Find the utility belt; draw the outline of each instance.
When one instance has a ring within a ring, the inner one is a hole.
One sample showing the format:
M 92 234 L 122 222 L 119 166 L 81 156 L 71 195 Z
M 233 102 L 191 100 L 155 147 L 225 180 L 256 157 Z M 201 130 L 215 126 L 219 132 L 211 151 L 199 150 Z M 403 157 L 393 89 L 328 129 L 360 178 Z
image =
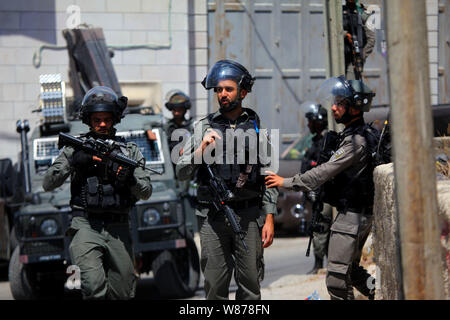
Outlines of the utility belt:
M 83 217 L 91 221 L 100 221 L 106 223 L 126 223 L 130 220 L 128 214 L 121 214 L 104 212 L 102 213 L 96 212 L 92 212 L 81 210 L 76 209 L 72 211 L 72 216 L 75 217 Z

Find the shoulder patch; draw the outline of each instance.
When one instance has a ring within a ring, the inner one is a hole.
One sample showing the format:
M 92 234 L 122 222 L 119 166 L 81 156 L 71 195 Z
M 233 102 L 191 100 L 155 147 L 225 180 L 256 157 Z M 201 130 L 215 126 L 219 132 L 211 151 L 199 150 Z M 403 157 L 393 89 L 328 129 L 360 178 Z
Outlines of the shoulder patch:
M 339 149 L 334 153 L 330 159 L 330 161 L 335 161 L 342 157 L 345 153 L 345 150 L 342 148 Z

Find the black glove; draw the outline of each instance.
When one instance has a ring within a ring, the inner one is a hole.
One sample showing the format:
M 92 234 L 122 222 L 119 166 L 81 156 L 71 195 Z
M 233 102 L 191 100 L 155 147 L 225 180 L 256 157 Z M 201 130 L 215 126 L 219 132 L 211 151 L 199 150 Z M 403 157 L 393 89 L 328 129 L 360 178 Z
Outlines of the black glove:
M 136 180 L 134 176 L 134 169 L 136 168 L 130 167 L 125 167 L 119 166 L 115 174 L 118 182 L 123 185 L 127 185 L 131 186 L 136 184 Z
M 72 160 L 72 164 L 75 168 L 79 170 L 80 169 L 85 170 L 93 164 L 93 155 L 89 154 L 82 150 L 78 150 L 73 153 Z

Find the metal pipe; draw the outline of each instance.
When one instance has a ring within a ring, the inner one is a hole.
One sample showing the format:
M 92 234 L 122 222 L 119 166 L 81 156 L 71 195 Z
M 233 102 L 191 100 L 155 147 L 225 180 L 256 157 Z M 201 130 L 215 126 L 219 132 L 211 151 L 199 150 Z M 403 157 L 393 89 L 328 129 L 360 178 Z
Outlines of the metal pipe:
M 386 7 L 390 96 L 391 105 L 395 184 L 398 220 L 400 229 L 403 293 L 404 299 L 445 299 L 442 278 L 442 267 L 438 226 L 438 211 L 436 185 L 436 174 L 434 165 L 432 140 L 433 135 L 432 112 L 430 94 L 426 15 L 426 2 L 422 0 L 394 1 L 385 1 Z
M 16 123 L 16 131 L 20 134 L 21 138 L 21 145 L 22 149 L 21 153 L 22 169 L 23 167 L 24 178 L 25 196 L 29 196 L 31 193 L 31 178 L 30 173 L 29 154 L 29 150 L 27 138 L 27 134 L 30 129 L 28 120 L 23 121 L 19 120 Z

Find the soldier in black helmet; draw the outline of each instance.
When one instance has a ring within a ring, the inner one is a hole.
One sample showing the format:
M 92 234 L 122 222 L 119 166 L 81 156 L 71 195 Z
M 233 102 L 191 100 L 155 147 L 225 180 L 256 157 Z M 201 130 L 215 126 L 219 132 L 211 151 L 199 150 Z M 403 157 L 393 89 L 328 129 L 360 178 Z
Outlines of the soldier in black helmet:
M 165 123 L 163 127 L 168 139 L 169 143 L 169 147 L 170 151 L 180 142 L 186 142 L 192 133 L 193 129 L 193 117 L 186 118 L 186 113 L 191 107 L 191 102 L 189 96 L 180 90 L 175 89 L 168 92 L 166 96 L 166 101 L 165 105 L 168 110 L 172 112 L 173 118 L 169 120 Z M 152 136 L 152 134 L 150 130 L 146 132 L 150 140 Z M 174 135 L 175 130 L 180 130 Z M 186 137 L 181 141 L 181 136 Z
M 46 173 L 43 182 L 44 191 L 50 191 L 63 184 L 67 178 L 71 176 L 71 196 L 72 220 L 68 233 L 72 238 L 69 248 L 72 263 L 80 268 L 81 290 L 84 299 L 130 299 L 134 297 L 136 284 L 128 219 L 130 209 L 138 199 L 148 199 L 152 192 L 149 174 L 140 167 L 135 169 L 122 167 L 107 159 L 96 158 L 82 150 L 75 150 L 67 145 Z M 142 161 L 143 157 L 136 144 L 126 142 L 116 135 L 114 125 L 120 122 L 127 104 L 127 97 L 118 98 L 114 91 L 107 87 L 97 86 L 88 91 L 83 99 L 80 114 L 83 123 L 89 126 L 90 131 L 81 137 L 87 137 L 116 140 L 117 144 L 117 151 L 136 161 Z
M 372 283 L 373 279 L 359 263 L 363 246 L 371 230 L 374 193 L 373 176 L 374 162 L 372 150 L 376 150 L 377 138 L 375 129 L 365 123 L 363 113 L 369 111 L 374 94 L 361 80 L 348 80 L 343 76 L 329 78 L 319 87 L 318 98 L 322 105 L 330 103 L 332 112 L 336 122 L 344 124 L 346 129 L 335 135 L 336 139 L 329 139 L 331 131 L 327 134 L 327 143 L 325 150 L 329 149 L 334 150 L 329 160 L 302 174 L 298 174 L 289 178 L 283 178 L 275 174 L 266 177 L 266 186 L 271 187 L 281 186 L 299 191 L 312 191 L 323 185 L 324 193 L 323 201 L 337 208 L 338 214 L 332 223 L 328 251 L 328 260 L 326 282 L 331 299 L 347 300 L 354 299 L 353 286 L 370 299 L 374 299 L 374 289 L 368 285 Z
M 327 110 L 319 104 L 309 101 L 305 101 L 300 107 L 305 116 L 308 121 L 308 127 L 311 134 L 313 134 L 312 143 L 311 147 L 306 152 L 299 172 L 304 173 L 318 165 L 320 160 L 320 155 L 322 151 L 327 132 L 328 124 Z M 308 272 L 310 274 L 316 274 L 323 267 L 324 259 L 327 253 L 328 247 L 329 233 L 332 217 L 332 208 L 328 204 L 324 204 L 323 209 L 318 219 L 320 226 L 320 231 L 314 231 L 313 244 L 314 254 L 315 260 L 313 269 Z
M 368 57 L 372 52 L 375 45 L 375 32 L 367 26 L 367 21 L 371 14 L 366 11 L 366 7 L 358 0 L 346 0 L 343 9 L 344 48 L 345 62 L 345 73 L 346 79 L 361 80 L 363 71 L 364 65 Z
M 232 60 L 220 60 L 212 67 L 202 83 L 207 90 L 214 89 L 220 106 L 219 110 L 200 120 L 195 127 L 193 136 L 186 146 L 183 154 L 176 166 L 177 176 L 181 179 L 192 179 L 195 175 L 199 184 L 197 195 L 198 203 L 196 208 L 199 224 L 201 247 L 201 265 L 205 280 L 204 286 L 207 299 L 228 299 L 230 282 L 234 269 L 237 286 L 236 299 L 261 300 L 260 285 L 264 271 L 263 250 L 272 244 L 274 233 L 273 215 L 277 213 L 276 206 L 278 189 L 265 190 L 262 173 L 264 165 L 256 151 L 258 142 L 270 149 L 270 145 L 267 136 L 263 133 L 258 115 L 251 109 L 242 107 L 242 101 L 252 89 L 254 79 L 244 66 Z M 210 181 L 205 173 L 206 164 L 210 164 L 216 176 L 223 180 L 229 190 L 236 196 L 227 203 L 235 212 L 245 236 L 244 240 L 248 247 L 248 252 L 239 237 L 225 219 L 223 212 L 217 212 L 212 203 L 215 199 L 209 188 Z M 210 163 L 207 155 L 211 149 L 217 157 Z M 243 145 L 236 145 L 234 141 L 245 136 Z M 244 155 L 242 163 L 238 159 L 238 154 Z

